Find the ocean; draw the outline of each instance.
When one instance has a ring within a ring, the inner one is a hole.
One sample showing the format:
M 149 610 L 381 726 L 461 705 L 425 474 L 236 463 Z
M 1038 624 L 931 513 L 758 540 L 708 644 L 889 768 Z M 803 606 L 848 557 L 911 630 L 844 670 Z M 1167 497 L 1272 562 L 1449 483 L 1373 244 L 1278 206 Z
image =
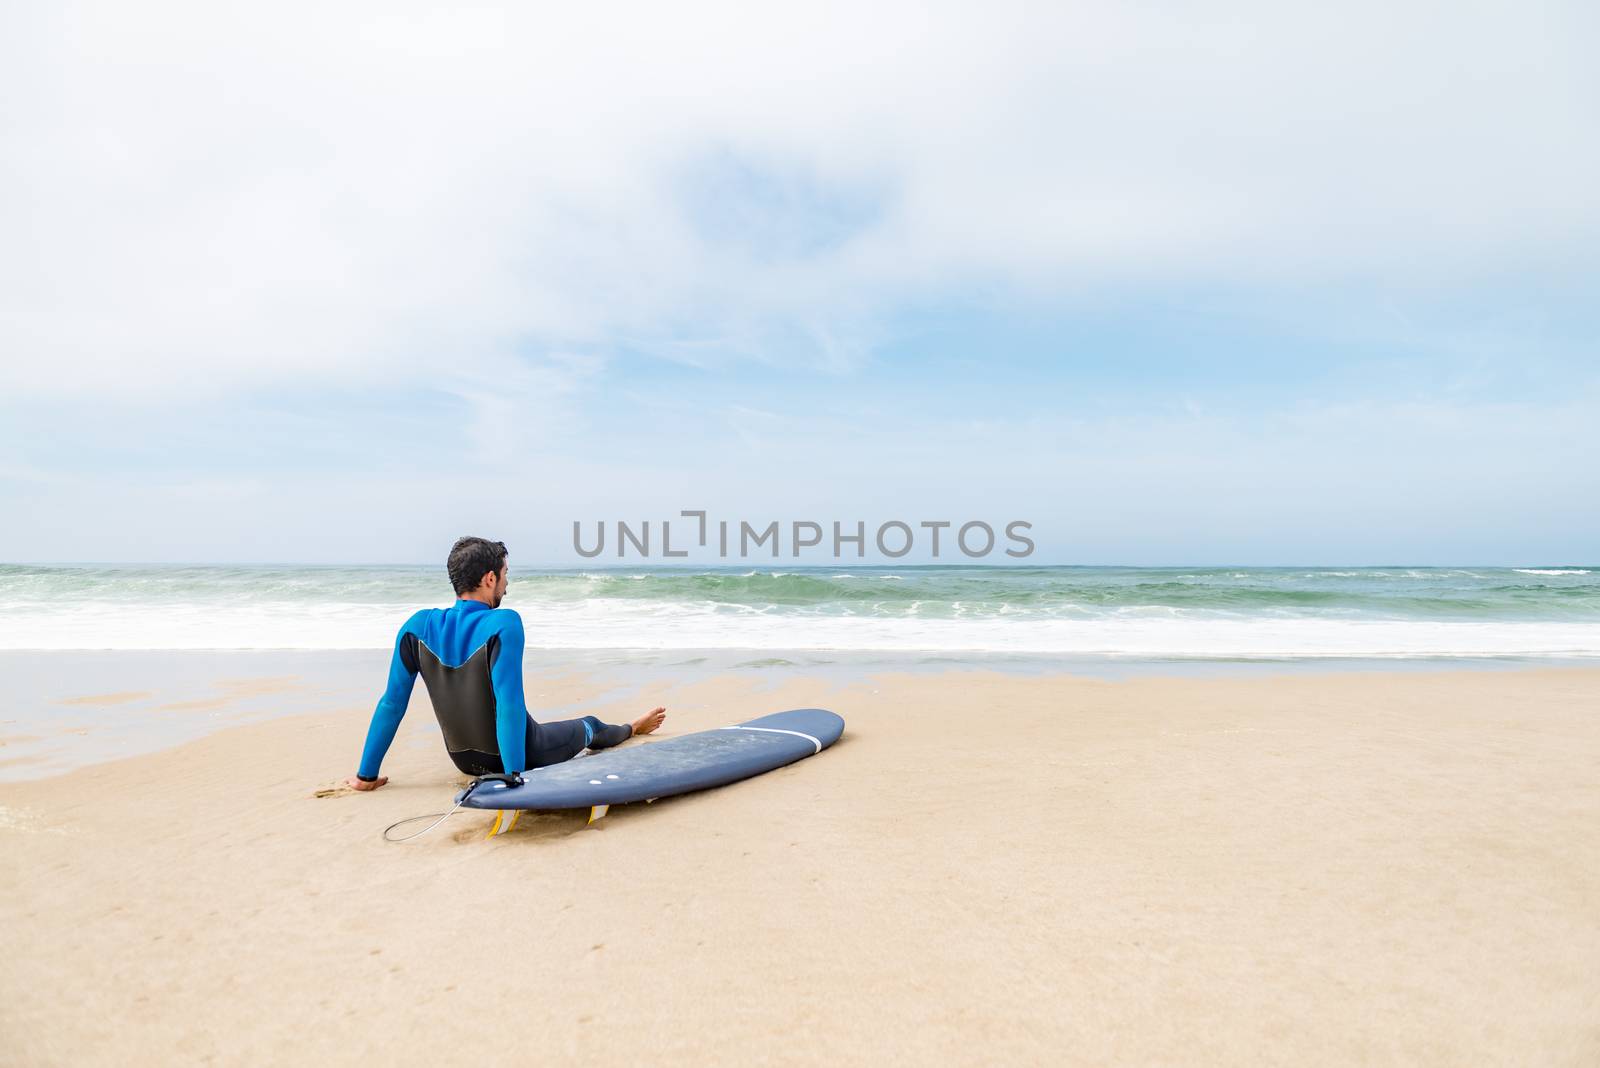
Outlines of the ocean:
M 514 566 L 506 606 L 522 614 L 530 650 L 771 650 L 1219 660 L 1362 658 L 1587 658 L 1600 656 L 1600 567 L 1565 565 L 1502 567 L 782 567 L 521 569 Z M 448 605 L 453 599 L 442 566 L 46 566 L 0 565 L 0 650 L 159 650 L 388 649 L 401 622 L 417 608 Z

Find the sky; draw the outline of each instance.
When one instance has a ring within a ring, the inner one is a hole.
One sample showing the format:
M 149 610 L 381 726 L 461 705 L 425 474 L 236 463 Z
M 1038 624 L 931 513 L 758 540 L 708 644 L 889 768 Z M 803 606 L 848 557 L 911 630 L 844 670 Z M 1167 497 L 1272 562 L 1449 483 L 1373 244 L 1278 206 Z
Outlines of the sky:
M 0 561 L 433 563 L 464 532 L 505 539 L 521 564 L 575 565 L 572 523 L 664 521 L 689 508 L 738 522 L 1030 521 L 1037 564 L 1590 563 L 1600 561 L 1600 92 L 1597 9 L 1581 3 L 1163 3 L 756 5 L 87 4 L 67 1 L 0 12 L 0 530 Z

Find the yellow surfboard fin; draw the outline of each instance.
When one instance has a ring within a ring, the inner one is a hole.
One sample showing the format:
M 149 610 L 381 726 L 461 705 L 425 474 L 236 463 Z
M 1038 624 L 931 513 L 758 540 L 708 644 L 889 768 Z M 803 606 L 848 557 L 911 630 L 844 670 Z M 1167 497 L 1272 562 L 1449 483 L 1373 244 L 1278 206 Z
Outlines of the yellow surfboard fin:
M 514 809 L 510 810 L 497 810 L 495 821 L 491 827 L 488 836 L 490 838 L 507 833 L 514 827 L 520 815 L 521 809 Z

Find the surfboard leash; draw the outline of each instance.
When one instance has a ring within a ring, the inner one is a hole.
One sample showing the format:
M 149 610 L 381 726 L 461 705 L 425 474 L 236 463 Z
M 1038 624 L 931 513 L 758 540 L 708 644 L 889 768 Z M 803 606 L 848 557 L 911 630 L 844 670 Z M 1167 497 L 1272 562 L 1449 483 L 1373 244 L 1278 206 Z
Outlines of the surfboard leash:
M 442 814 L 432 813 L 405 818 L 392 824 L 382 832 L 383 840 L 394 843 L 402 843 L 419 837 L 434 829 L 459 810 L 462 802 L 458 801 L 450 810 Z M 391 837 L 391 832 L 397 827 L 434 816 L 438 817 L 434 822 L 420 831 L 401 837 Z
M 521 785 L 524 781 L 518 773 L 492 774 L 478 777 L 459 794 L 453 807 L 443 814 L 431 813 L 406 818 L 389 825 L 381 834 L 386 842 L 401 843 L 415 839 L 434 829 L 458 811 L 464 803 L 479 786 L 487 782 L 494 781 L 501 782 L 511 786 Z M 397 827 L 434 816 L 438 817 L 435 822 L 417 832 L 398 838 L 391 837 L 391 832 Z

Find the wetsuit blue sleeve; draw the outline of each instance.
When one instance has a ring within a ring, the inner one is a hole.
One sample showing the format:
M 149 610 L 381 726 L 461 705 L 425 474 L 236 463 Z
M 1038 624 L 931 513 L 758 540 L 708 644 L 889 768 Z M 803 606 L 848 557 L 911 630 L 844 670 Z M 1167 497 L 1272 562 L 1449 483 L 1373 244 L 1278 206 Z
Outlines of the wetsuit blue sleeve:
M 365 779 L 375 778 L 407 708 L 416 677 L 415 667 L 406 663 L 401 647 L 416 617 L 402 626 L 397 636 L 385 691 L 377 705 L 370 724 L 357 775 Z
M 525 637 L 520 616 L 510 609 L 504 610 L 509 618 L 499 632 L 499 651 L 491 667 L 491 680 L 496 702 L 496 735 L 503 768 L 508 773 L 526 771 L 526 746 L 528 714 L 525 703 L 522 672 Z

